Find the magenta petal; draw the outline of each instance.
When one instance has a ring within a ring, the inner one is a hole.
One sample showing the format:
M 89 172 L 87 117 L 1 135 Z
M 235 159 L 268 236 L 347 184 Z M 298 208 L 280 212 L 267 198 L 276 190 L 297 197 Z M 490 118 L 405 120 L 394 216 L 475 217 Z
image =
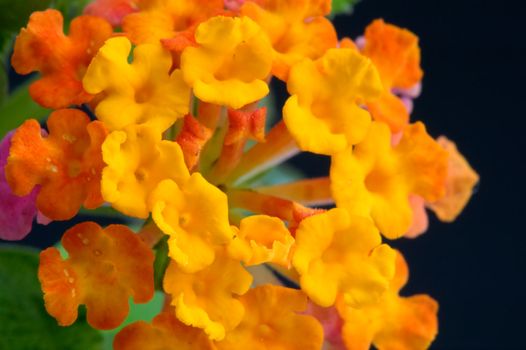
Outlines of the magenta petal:
M 37 211 L 35 202 L 38 190 L 36 188 L 28 195 L 23 197 L 19 197 L 13 194 L 5 178 L 4 169 L 7 162 L 7 158 L 9 154 L 10 143 L 13 132 L 9 132 L 0 143 L 0 234 L 0 239 L 9 240 L 18 240 L 22 239 L 31 231 L 32 223 Z

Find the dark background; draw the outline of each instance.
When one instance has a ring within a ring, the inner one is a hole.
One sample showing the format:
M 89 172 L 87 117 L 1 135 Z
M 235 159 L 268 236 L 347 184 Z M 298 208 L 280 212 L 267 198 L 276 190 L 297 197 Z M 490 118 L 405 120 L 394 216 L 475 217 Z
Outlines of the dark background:
M 523 126 L 525 94 L 526 30 L 526 15 L 519 1 L 449 0 L 361 0 L 352 16 L 340 16 L 334 19 L 340 36 L 358 37 L 371 20 L 382 17 L 385 21 L 410 29 L 420 37 L 424 72 L 423 95 L 415 103 L 413 118 L 424 121 L 433 137 L 444 134 L 456 142 L 460 150 L 482 177 L 480 186 L 463 214 L 452 224 L 439 223 L 431 214 L 430 231 L 416 240 L 400 240 L 392 243 L 405 254 L 410 266 L 410 282 L 403 291 L 405 295 L 428 293 L 440 302 L 440 330 L 432 349 L 526 349 L 524 338 L 526 307 L 525 279 L 526 233 L 521 224 L 526 217 L 523 201 L 526 181 L 523 151 L 526 137 Z M 24 241 L 41 247 L 53 244 L 64 231 L 75 223 L 52 223 L 43 233 L 34 232 Z M 293 161 L 312 175 L 326 174 L 328 161 L 303 155 Z
M 460 150 L 480 174 L 481 180 L 478 190 L 461 216 L 453 224 L 443 224 L 433 218 L 430 223 L 430 230 L 418 239 L 401 241 L 394 244 L 404 252 L 409 263 L 411 275 L 409 285 L 402 291 L 407 295 L 427 292 L 439 301 L 439 334 L 431 349 L 526 349 L 525 332 L 526 299 L 525 282 L 526 231 L 522 224 L 526 217 L 523 200 L 525 193 L 525 136 L 524 127 L 525 108 L 526 19 L 525 10 L 520 1 L 449 0 L 362 0 L 351 17 L 337 17 L 335 21 L 339 34 L 357 37 L 371 20 L 382 17 L 385 21 L 413 30 L 420 38 L 424 72 L 423 93 L 415 104 L 413 119 L 423 120 L 433 136 L 444 134 L 456 142 Z

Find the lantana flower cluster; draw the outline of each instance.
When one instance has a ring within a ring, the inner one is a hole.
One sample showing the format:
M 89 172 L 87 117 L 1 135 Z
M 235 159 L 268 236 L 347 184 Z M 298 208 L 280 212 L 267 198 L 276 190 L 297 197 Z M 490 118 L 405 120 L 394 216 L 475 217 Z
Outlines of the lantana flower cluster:
M 29 119 L 2 140 L 0 189 L 3 211 L 0 228 L 2 239 L 17 240 L 28 234 L 35 216 L 40 223 L 74 218 L 82 207 L 91 211 L 107 205 L 126 216 L 143 220 L 145 226 L 136 233 L 123 224 L 101 227 L 93 222 L 82 222 L 64 233 L 61 242 L 68 255 L 64 258 L 54 246 L 41 252 L 39 272 L 47 312 L 63 327 L 75 323 L 79 305 L 86 305 L 88 324 L 102 330 L 117 328 L 127 317 L 130 297 L 134 303 L 147 303 L 154 295 L 154 272 L 155 246 L 167 237 L 169 265 L 161 273 L 165 302 L 162 312 L 149 323 L 142 321 L 125 326 L 114 339 L 114 349 L 320 349 L 324 346 L 334 349 L 427 349 L 437 334 L 437 301 L 426 295 L 400 296 L 399 291 L 408 280 L 408 267 L 402 255 L 382 240 L 417 237 L 428 229 L 427 208 L 443 221 L 454 221 L 468 201 L 479 178 L 450 139 L 430 136 L 423 123 L 411 115 L 413 100 L 420 94 L 422 77 L 418 39 L 414 33 L 377 19 L 355 40 L 339 37 L 329 19 L 331 0 L 94 0 L 65 30 L 61 13 L 52 9 L 34 13 L 16 39 L 11 64 L 18 74 L 40 73 L 29 89 L 32 99 L 52 111 L 44 128 L 36 119 Z M 252 181 L 301 152 L 312 152 L 332 160 L 326 176 L 268 185 Z M 285 83 L 289 96 L 277 112 L 265 105 L 271 79 Z M 291 289 L 257 278 L 258 265 L 299 286 Z

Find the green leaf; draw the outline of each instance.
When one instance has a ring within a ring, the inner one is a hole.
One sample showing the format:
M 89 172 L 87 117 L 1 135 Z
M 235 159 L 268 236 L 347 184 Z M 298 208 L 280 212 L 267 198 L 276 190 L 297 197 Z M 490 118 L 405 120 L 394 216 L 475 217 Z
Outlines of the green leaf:
M 163 280 L 165 272 L 170 260 L 168 256 L 168 243 L 167 245 L 168 236 L 164 236 L 155 247 L 154 275 L 154 281 L 156 290 L 162 291 Z
M 52 6 L 58 10 L 61 11 L 65 18 L 66 25 L 67 27 L 69 21 L 82 13 L 84 8 L 92 0 L 52 0 Z
M 16 0 L 17 1 L 9 0 L 0 0 L 0 22 L 2 25 L 2 31 L 9 32 L 18 32 L 21 27 L 25 26 L 31 13 L 34 11 L 44 10 L 51 4 L 51 0 L 22 0 L 24 1 Z
M 145 321 L 149 322 L 157 315 L 161 312 L 164 301 L 165 294 L 161 292 L 156 292 L 153 299 L 146 304 L 135 304 L 130 301 L 130 312 L 127 318 L 122 325 L 117 328 L 113 330 L 107 331 L 101 331 L 104 337 L 103 350 L 111 350 L 114 337 L 119 331 L 127 325 L 139 321 Z
M 8 96 L 0 106 L 0 137 L 2 137 L 9 131 L 19 126 L 25 119 L 34 118 L 39 120 L 48 115 L 49 110 L 42 107 L 32 100 L 29 94 L 28 86 L 33 81 L 30 81 L 18 87 L 10 96 Z
M 353 10 L 354 6 L 361 0 L 333 0 L 332 3 L 332 11 L 331 15 L 333 16 L 341 13 L 345 13 L 350 14 Z
M 8 79 L 6 70 L 4 65 L 2 61 L 0 59 L 0 105 L 2 104 L 5 99 L 7 95 L 8 85 Z
M 1 247 L 0 253 L 0 349 L 31 350 L 102 350 L 102 338 L 101 333 L 89 327 L 81 313 L 79 318 L 75 324 L 69 327 L 58 327 L 56 320 L 48 315 L 44 307 L 43 297 L 37 275 L 39 260 L 38 253 L 32 250 L 12 247 Z
M 301 171 L 294 167 L 290 165 L 286 164 L 282 164 L 282 165 L 275 167 L 255 176 L 240 184 L 239 187 L 255 188 L 259 187 L 268 186 L 285 183 L 296 181 L 305 178 Z

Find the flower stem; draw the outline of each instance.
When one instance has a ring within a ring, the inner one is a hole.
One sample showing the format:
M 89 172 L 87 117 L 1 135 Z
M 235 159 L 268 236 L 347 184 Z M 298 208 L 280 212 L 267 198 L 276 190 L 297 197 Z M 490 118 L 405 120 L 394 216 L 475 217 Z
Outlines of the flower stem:
M 334 203 L 334 199 L 332 197 L 330 186 L 330 181 L 329 177 L 319 177 L 321 178 L 306 179 L 288 183 L 262 187 L 256 188 L 254 190 L 260 193 L 274 196 L 278 196 L 282 198 L 297 202 L 303 205 L 312 206 L 317 206 L 330 205 Z
M 226 184 L 238 184 L 258 174 L 279 164 L 292 157 L 300 152 L 294 140 L 288 131 L 282 120 L 271 129 L 266 138 L 266 142 L 257 144 L 242 156 L 238 166 L 230 174 L 225 181 Z

